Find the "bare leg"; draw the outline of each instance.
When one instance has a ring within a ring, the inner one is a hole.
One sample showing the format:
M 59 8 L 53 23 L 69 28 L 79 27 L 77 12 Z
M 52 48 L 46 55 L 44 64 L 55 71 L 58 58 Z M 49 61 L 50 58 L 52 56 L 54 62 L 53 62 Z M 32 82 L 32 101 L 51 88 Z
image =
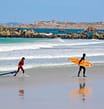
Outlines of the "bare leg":
M 16 76 L 20 69 L 20 68 L 19 66 L 14 76 Z
M 24 74 L 24 70 L 22 66 L 21 69 L 23 74 Z

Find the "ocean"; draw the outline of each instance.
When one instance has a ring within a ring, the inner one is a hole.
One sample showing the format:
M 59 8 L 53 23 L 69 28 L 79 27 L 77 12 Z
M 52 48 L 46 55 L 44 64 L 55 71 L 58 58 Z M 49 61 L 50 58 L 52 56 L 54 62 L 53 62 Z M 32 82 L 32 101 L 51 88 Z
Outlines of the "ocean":
M 47 28 L 49 29 L 43 28 L 18 28 L 18 30 L 32 30 L 38 33 L 47 33 L 58 34 L 62 34 L 73 33 L 77 34 L 83 32 L 85 32 L 85 30 L 83 29 L 55 29 Z M 96 30 L 96 32 L 100 33 L 104 33 L 104 30 Z M 94 32 L 86 32 L 89 36 L 90 35 Z
M 92 62 L 93 63 L 104 63 L 104 40 L 88 39 L 63 39 L 57 38 L 53 39 L 43 38 L 0 38 L 0 72 L 16 70 L 17 68 L 18 63 L 21 58 L 24 57 L 26 58 L 24 68 L 26 69 L 36 67 L 45 67 L 52 66 L 52 67 L 64 65 L 73 65 L 73 63 L 69 62 L 68 58 L 73 57 L 81 57 L 83 53 L 86 53 L 86 60 L 88 60 Z

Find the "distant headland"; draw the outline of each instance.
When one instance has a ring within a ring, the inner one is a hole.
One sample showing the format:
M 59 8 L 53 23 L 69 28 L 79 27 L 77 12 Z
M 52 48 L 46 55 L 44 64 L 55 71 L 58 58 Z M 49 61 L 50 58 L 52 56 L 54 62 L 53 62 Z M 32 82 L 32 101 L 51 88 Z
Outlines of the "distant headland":
M 100 30 L 104 30 L 104 22 L 89 22 L 91 23 L 86 22 L 78 23 L 69 22 L 65 22 L 53 20 L 51 21 L 37 21 L 30 24 L 14 23 L 1 24 L 0 27 L 0 37 L 28 37 L 41 38 L 39 37 L 44 38 L 54 38 L 58 37 L 63 38 L 91 38 L 104 39 L 104 32 L 102 31 L 97 31 Z M 41 33 L 34 31 L 35 28 L 48 29 L 58 29 L 59 31 L 59 34 L 55 34 L 51 33 L 52 32 L 45 33 Z M 69 32 L 65 34 L 64 33 L 64 31 L 66 31 L 66 29 L 81 29 L 84 31 L 80 31 L 82 32 L 76 34 L 76 33 Z M 63 34 L 60 34 L 62 32 L 63 32 Z M 27 27 L 28 29 L 28 30 L 26 29 Z M 25 29 L 20 29 L 23 28 Z M 91 32 L 90 34 L 88 33 Z
M 103 29 L 104 31 L 104 22 L 89 22 L 91 23 L 86 22 L 76 23 L 72 22 L 68 22 L 68 21 L 65 22 L 53 20 L 51 21 L 37 21 L 33 23 L 29 24 L 23 24 L 19 25 L 19 27 L 24 28 L 24 27 L 27 28 L 56 28 L 60 29 L 58 28 L 65 29 L 87 29 L 89 27 L 95 28 L 101 30 Z

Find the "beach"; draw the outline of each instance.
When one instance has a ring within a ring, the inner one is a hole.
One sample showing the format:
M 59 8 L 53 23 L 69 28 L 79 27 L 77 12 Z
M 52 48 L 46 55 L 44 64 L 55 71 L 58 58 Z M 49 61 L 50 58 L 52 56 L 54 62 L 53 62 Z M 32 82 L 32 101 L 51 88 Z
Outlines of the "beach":
M 15 77 L 11 75 L 7 76 L 0 76 L 0 96 L 1 108 L 4 109 L 30 109 L 79 109 L 98 109 L 98 108 L 102 109 L 104 106 L 103 102 L 104 98 L 104 93 L 103 95 L 104 89 L 103 85 L 104 79 L 104 73 L 103 75 L 104 68 L 104 64 L 95 64 L 91 67 L 88 67 L 86 73 L 87 77 L 77 77 L 78 67 L 77 65 L 58 66 L 44 67 L 39 67 L 35 68 L 27 69 L 25 73 L 25 76 L 21 76 L 22 74 L 21 72 Z M 82 89 L 78 86 L 83 85 L 84 83 L 83 92 L 81 91 Z
M 8 109 L 6 108 L 13 109 L 68 109 L 96 109 L 104 107 L 103 100 L 104 96 L 103 94 L 104 90 L 103 86 L 104 78 L 103 70 L 104 72 L 104 42 L 103 40 L 79 39 L 74 40 L 72 39 L 66 39 L 68 40 L 58 38 L 54 39 L 32 38 L 1 38 L 0 41 L 0 74 L 5 73 L 6 73 L 17 70 L 18 63 L 21 58 L 25 56 L 25 63 L 24 65 L 25 73 L 24 77 L 20 71 L 16 77 L 12 75 L 10 75 L 0 76 L 0 95 L 1 109 Z M 87 67 L 86 72 L 86 76 L 88 76 L 84 78 L 82 77 L 78 78 L 77 75 L 78 70 L 78 66 L 69 61 L 69 57 L 74 57 L 81 58 L 83 53 L 86 53 L 86 60 L 92 62 L 94 66 L 90 67 Z

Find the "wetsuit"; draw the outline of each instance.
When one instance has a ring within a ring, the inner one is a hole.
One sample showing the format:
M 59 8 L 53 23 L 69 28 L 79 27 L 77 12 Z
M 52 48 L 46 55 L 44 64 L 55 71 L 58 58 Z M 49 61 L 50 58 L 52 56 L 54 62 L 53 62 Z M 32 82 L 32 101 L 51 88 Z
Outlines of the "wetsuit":
M 85 73 L 86 69 L 84 66 L 81 66 L 79 68 L 78 75 L 79 78 L 81 70 L 83 70 L 83 77 L 85 77 Z M 85 60 L 85 56 L 84 56 L 80 59 L 79 64 L 80 65 L 80 62 L 83 60 Z

